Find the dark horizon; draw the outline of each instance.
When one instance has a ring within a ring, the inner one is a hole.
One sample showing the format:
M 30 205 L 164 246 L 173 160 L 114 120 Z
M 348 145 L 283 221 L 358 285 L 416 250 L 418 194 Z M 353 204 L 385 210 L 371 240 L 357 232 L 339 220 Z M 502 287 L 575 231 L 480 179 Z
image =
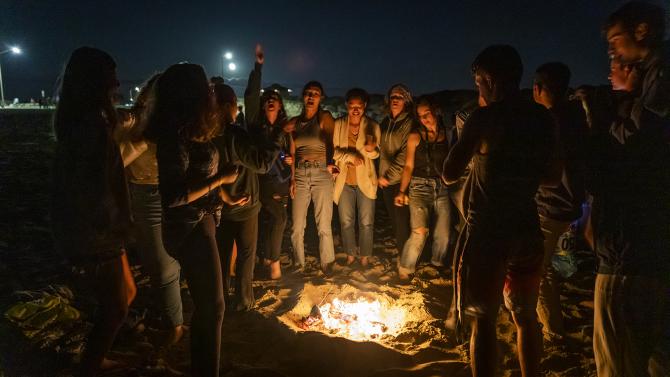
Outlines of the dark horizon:
M 375 1 L 360 2 L 344 1 L 322 3 L 303 1 L 282 4 L 277 2 L 231 3 L 193 2 L 186 5 L 166 2 L 158 6 L 150 3 L 121 0 L 109 5 L 75 0 L 62 4 L 44 4 L 37 0 L 6 0 L 0 8 L 0 47 L 18 45 L 25 51 L 21 56 L 3 55 L 1 59 L 5 96 L 8 101 L 16 97 L 26 102 L 30 97 L 38 98 L 42 89 L 50 96 L 54 93 L 58 76 L 71 51 L 82 45 L 97 47 L 109 52 L 117 61 L 119 78 L 125 91 L 139 84 L 153 73 L 179 61 L 189 61 L 203 65 L 210 76 L 221 75 L 224 50 L 233 52 L 237 69 L 235 73 L 224 72 L 239 94 L 243 91 L 248 74 L 253 66 L 253 48 L 258 41 L 266 50 L 266 62 L 263 74 L 264 85 L 276 82 L 296 90 L 309 80 L 315 79 L 323 82 L 327 94 L 340 95 L 348 88 L 360 86 L 374 93 L 383 93 L 394 83 L 405 82 L 416 95 L 440 90 L 474 89 L 469 69 L 471 61 L 479 51 L 491 44 L 502 43 L 514 45 L 523 57 L 524 73 L 521 87 L 530 87 L 535 68 L 547 61 L 562 61 L 572 69 L 572 86 L 606 83 L 608 70 L 606 43 L 600 31 L 605 18 L 626 0 L 606 1 L 567 6 L 564 1 L 552 0 L 530 4 L 520 1 L 512 1 L 502 4 L 478 0 L 466 3 L 434 0 L 417 2 L 410 7 L 402 3 Z

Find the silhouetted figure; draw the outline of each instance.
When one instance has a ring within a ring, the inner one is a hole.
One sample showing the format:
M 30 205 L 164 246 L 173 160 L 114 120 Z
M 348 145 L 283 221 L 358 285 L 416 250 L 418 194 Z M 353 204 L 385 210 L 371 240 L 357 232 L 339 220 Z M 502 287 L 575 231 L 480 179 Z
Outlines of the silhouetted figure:
M 184 63 L 171 66 L 162 74 L 155 85 L 155 101 L 145 133 L 148 139 L 156 143 L 159 183 L 163 214 L 162 233 L 164 245 L 168 253 L 179 261 L 187 281 L 194 308 L 191 324 L 191 369 L 194 376 L 218 376 L 221 345 L 221 333 L 225 307 L 223 287 L 223 274 L 215 234 L 215 228 L 222 205 L 220 185 L 234 181 L 238 174 L 224 174 L 219 171 L 219 152 L 211 140 L 218 132 L 219 113 L 214 103 L 213 94 L 202 66 Z
M 133 216 L 135 221 L 135 236 L 137 243 L 137 248 L 144 271 L 149 275 L 151 290 L 155 297 L 155 317 L 160 320 L 159 327 L 167 332 L 166 337 L 167 343 L 176 343 L 183 334 L 183 319 L 180 280 L 180 266 L 177 260 L 168 254 L 163 245 L 162 232 L 162 216 L 161 199 L 158 186 L 158 170 L 156 156 L 156 144 L 147 140 L 144 136 L 150 113 L 153 109 L 155 97 L 154 85 L 160 74 L 155 74 L 143 85 L 134 103 L 129 120 L 115 132 L 115 137 L 119 145 L 129 184 Z
M 118 363 L 104 358 L 127 314 L 128 307 L 135 297 L 136 289 L 124 249 L 129 237 L 131 218 L 129 199 L 122 161 L 118 148 L 112 137 L 112 132 L 117 126 L 117 116 L 111 100 L 119 85 L 116 75 L 116 63 L 107 53 L 94 48 L 82 47 L 72 53 L 63 74 L 54 124 L 57 142 L 53 172 L 54 181 L 51 216 L 56 247 L 81 273 L 86 285 L 91 288 L 101 306 L 82 356 L 79 374 L 83 376 L 94 376 L 102 369 L 118 367 Z
M 536 315 L 536 308 L 543 261 L 542 235 L 540 229 L 535 196 L 540 183 L 557 183 L 560 178 L 560 170 L 556 160 L 557 149 L 554 123 L 546 109 L 521 97 L 519 87 L 522 71 L 522 62 L 516 50 L 512 46 L 496 45 L 487 48 L 478 55 L 472 66 L 475 82 L 485 106 L 475 111 L 464 124 L 461 136 L 449 154 L 444 170 L 444 178 L 449 183 L 458 181 L 469 163 L 473 162 L 466 183 L 467 201 L 466 225 L 459 236 L 460 260 L 456 287 L 459 293 L 457 304 L 462 321 L 465 317 L 472 320 L 470 351 L 473 376 L 494 376 L 496 368 L 496 320 L 500 304 L 504 302 L 512 316 L 517 329 L 517 342 L 522 375 L 526 377 L 537 376 L 542 346 Z
M 544 235 L 544 266 L 545 273 L 540 285 L 540 292 L 537 310 L 539 319 L 542 324 L 545 337 L 550 340 L 560 340 L 565 335 L 561 308 L 558 276 L 552 265 L 552 258 L 556 249 L 559 237 L 569 230 L 570 224 L 582 217 L 582 204 L 585 199 L 584 177 L 585 171 L 585 147 L 587 131 L 586 116 L 580 104 L 568 102 L 567 95 L 571 72 L 565 64 L 559 62 L 545 63 L 536 70 L 533 88 L 534 100 L 548 109 L 558 126 L 559 142 L 563 169 L 560 183 L 556 186 L 541 186 L 536 198 L 542 231 Z
M 670 68 L 661 48 L 665 31 L 664 10 L 660 7 L 642 2 L 629 2 L 609 16 L 604 28 L 611 58 L 631 67 L 622 86 L 623 91 L 633 90 L 628 102 L 620 102 L 618 111 L 612 114 L 612 122 L 592 125 L 590 191 L 593 195 L 592 218 L 595 250 L 600 261 L 595 286 L 594 311 L 594 353 L 599 376 L 668 376 L 668 370 L 658 370 L 664 361 L 667 369 L 669 315 L 663 313 L 667 300 L 668 278 L 670 274 L 670 190 L 670 148 L 668 144 L 670 132 Z

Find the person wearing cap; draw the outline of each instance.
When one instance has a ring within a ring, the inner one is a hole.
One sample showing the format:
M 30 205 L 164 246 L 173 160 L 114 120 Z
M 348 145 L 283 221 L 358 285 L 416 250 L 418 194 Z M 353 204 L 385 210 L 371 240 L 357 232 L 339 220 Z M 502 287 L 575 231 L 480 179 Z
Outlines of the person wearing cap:
M 390 88 L 385 98 L 388 113 L 381 123 L 380 157 L 378 183 L 381 188 L 386 209 L 393 228 L 396 249 L 401 252 L 410 233 L 410 216 L 408 206 L 399 207 L 394 205 L 395 198 L 399 191 L 401 178 L 406 159 L 407 141 L 409 133 L 418 126 L 413 114 L 413 98 L 408 88 L 402 84 L 396 84 Z

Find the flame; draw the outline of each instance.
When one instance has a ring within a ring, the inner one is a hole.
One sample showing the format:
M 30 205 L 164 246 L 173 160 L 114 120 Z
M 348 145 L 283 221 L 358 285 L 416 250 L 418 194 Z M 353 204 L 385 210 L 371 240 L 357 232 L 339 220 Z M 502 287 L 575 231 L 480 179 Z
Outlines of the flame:
M 397 335 L 405 322 L 407 312 L 401 307 L 390 306 L 377 300 L 373 301 L 368 301 L 363 298 L 359 298 L 356 302 L 346 302 L 337 298 L 331 303 L 327 303 L 319 307 L 321 314 L 321 319 L 324 327 L 334 334 L 354 340 L 377 340 L 383 335 Z

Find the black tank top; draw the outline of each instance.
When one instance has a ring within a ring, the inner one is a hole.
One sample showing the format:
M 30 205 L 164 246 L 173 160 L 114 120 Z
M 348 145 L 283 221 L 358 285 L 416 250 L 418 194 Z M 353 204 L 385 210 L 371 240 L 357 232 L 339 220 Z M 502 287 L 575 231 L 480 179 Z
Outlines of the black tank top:
M 425 178 L 440 178 L 443 164 L 449 152 L 449 146 L 446 139 L 441 141 L 430 142 L 419 132 L 420 140 L 415 152 L 415 159 L 414 163 L 413 176 Z

